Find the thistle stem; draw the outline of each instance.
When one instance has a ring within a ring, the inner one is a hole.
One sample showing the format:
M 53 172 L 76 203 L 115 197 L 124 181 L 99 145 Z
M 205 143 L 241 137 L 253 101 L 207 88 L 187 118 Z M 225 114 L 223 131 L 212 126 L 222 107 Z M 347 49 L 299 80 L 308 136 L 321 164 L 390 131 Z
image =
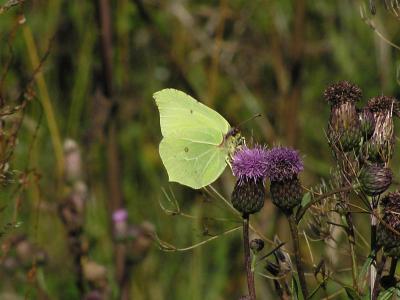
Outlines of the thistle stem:
M 248 292 L 249 292 L 250 300 L 256 300 L 256 295 L 254 278 L 254 274 L 251 269 L 251 257 L 250 253 L 249 236 L 249 215 L 244 213 L 243 218 L 243 235 L 244 255 L 245 265 L 247 278 Z
M 378 297 L 380 289 L 380 281 L 383 271 L 386 261 L 386 256 L 384 255 L 383 254 L 380 262 L 377 266 L 376 275 L 374 279 L 376 279 L 372 287 L 371 285 L 371 300 L 376 300 Z
M 301 259 L 301 255 L 298 230 L 296 219 L 294 215 L 290 215 L 292 216 L 288 216 L 288 220 L 292 237 L 293 243 L 294 256 L 298 274 L 299 279 L 303 295 L 306 300 L 308 297 L 308 290 L 305 277 L 303 265 Z
M 390 269 L 389 276 L 392 278 L 394 278 L 397 265 L 398 259 L 394 257 L 393 258 L 392 256 Z
M 349 245 L 352 264 L 351 267 L 352 270 L 353 286 L 356 289 L 358 289 L 357 278 L 358 278 L 357 271 L 357 265 L 355 249 L 355 239 L 354 226 L 351 212 L 347 212 L 345 216 L 347 225 L 348 226 L 347 231 L 346 229 Z
M 370 240 L 371 248 L 371 252 L 376 251 L 376 245 L 377 241 L 376 241 L 377 219 L 376 215 L 377 211 L 377 201 L 374 200 L 376 199 L 372 199 L 372 204 L 371 225 L 371 242 Z M 372 263 L 370 266 L 370 276 L 371 296 L 372 300 L 374 296 L 374 295 L 377 291 L 379 283 L 377 280 L 379 276 L 378 276 L 376 267 Z

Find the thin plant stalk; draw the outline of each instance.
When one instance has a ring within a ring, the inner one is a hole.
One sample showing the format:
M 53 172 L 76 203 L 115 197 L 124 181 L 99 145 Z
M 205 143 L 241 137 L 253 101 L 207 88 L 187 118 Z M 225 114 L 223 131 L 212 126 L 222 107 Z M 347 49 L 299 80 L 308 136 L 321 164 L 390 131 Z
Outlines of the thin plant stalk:
M 376 215 L 377 217 L 377 203 L 378 203 L 377 199 L 373 198 L 372 200 L 372 204 L 371 225 L 371 239 L 370 243 L 371 247 L 371 252 L 376 250 L 376 244 L 377 242 L 376 237 L 377 231 L 376 233 L 377 227 L 377 223 L 378 221 Z M 373 298 L 374 294 L 375 291 L 376 293 L 376 288 L 378 288 L 378 286 L 375 287 L 377 284 L 377 270 L 374 264 L 370 264 L 370 278 L 371 294 L 371 298 Z
M 308 290 L 306 282 L 304 270 L 301 258 L 300 244 L 299 240 L 299 236 L 296 219 L 294 215 L 290 215 L 292 216 L 288 216 L 288 220 L 291 233 L 292 237 L 294 254 L 295 261 L 301 288 L 304 298 L 307 299 L 308 297 Z
M 392 279 L 393 278 L 395 277 L 395 273 L 397 265 L 398 259 L 394 257 L 392 257 L 391 262 L 389 275 Z
M 250 247 L 249 242 L 249 216 L 250 215 L 247 214 L 243 215 L 243 235 L 244 255 L 245 265 L 247 278 L 248 292 L 249 292 L 250 300 L 256 300 L 256 295 L 254 277 L 254 273 L 252 272 L 251 265 Z
M 375 277 L 375 281 L 373 285 L 371 285 L 371 300 L 375 300 L 378 299 L 379 292 L 380 290 L 380 281 L 383 271 L 386 261 L 386 256 L 384 255 L 382 255 L 382 257 L 379 263 L 377 266 Z M 372 276 L 371 279 L 372 281 Z
M 346 231 L 348 239 L 349 245 L 350 254 L 352 263 L 351 265 L 353 282 L 353 287 L 357 289 L 358 284 L 357 283 L 358 274 L 357 269 L 357 263 L 355 249 L 355 240 L 354 225 L 352 220 L 352 216 L 351 212 L 347 212 L 345 218 L 346 216 L 347 229 Z
M 42 72 L 38 72 L 35 79 L 38 87 L 40 97 L 39 98 L 45 114 L 48 127 L 49 128 L 50 136 L 56 160 L 57 174 L 59 179 L 61 179 L 63 175 L 64 165 L 64 160 L 62 142 L 60 131 L 56 121 L 56 117 L 47 87 L 46 82 L 44 76 Z M 23 28 L 23 33 L 29 56 L 32 67 L 35 70 L 36 67 L 40 65 L 40 61 L 36 45 L 33 36 L 32 32 L 29 26 L 25 25 Z

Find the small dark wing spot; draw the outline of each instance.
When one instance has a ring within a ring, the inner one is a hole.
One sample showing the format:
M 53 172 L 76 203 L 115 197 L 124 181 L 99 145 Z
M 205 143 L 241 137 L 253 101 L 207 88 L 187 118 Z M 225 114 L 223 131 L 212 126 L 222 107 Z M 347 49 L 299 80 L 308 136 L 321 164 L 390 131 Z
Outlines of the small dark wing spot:
M 191 114 L 193 114 L 193 110 L 191 108 L 190 113 Z
M 184 150 L 186 153 L 190 151 L 189 150 L 188 147 L 185 147 Z

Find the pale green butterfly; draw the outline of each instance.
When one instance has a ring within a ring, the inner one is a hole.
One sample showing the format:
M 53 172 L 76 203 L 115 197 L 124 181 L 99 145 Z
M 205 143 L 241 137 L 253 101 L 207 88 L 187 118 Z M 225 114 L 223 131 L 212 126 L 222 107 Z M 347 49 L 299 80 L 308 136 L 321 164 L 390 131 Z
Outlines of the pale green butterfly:
M 163 138 L 159 146 L 159 152 L 163 163 L 167 171 L 169 177 L 169 181 L 177 182 L 195 189 L 204 187 L 212 183 L 219 177 L 226 167 L 231 157 L 238 147 L 244 144 L 244 139 L 240 137 L 238 130 L 231 127 L 227 121 L 217 112 L 199 102 L 190 96 L 181 91 L 174 89 L 163 89 L 153 95 L 159 110 L 160 116 L 160 125 Z

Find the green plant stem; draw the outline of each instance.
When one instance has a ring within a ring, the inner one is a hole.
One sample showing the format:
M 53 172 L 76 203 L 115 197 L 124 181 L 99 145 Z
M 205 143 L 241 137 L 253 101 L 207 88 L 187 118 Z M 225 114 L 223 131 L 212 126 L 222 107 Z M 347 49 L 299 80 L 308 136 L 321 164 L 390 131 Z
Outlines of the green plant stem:
M 288 218 L 289 225 L 292 237 L 293 244 L 294 256 L 298 274 L 299 279 L 303 295 L 306 300 L 308 297 L 308 290 L 305 277 L 304 270 L 301 258 L 302 258 L 300 248 L 299 237 L 296 219 L 297 218 L 293 215 L 289 215 Z
M 355 249 L 355 240 L 354 227 L 352 219 L 352 214 L 348 211 L 345 216 L 347 225 L 347 229 L 346 231 L 348 239 L 349 245 L 350 254 L 352 263 L 351 267 L 352 269 L 353 287 L 357 290 L 358 290 L 357 277 L 358 279 L 357 265 Z
M 61 135 L 56 121 L 56 117 L 47 87 L 45 79 L 43 73 L 39 71 L 35 76 L 35 78 L 38 88 L 40 97 L 39 98 L 45 114 L 48 127 L 49 128 L 50 136 L 56 160 L 57 174 L 59 179 L 63 178 L 64 164 L 64 159 L 62 141 Z M 23 28 L 23 33 L 25 41 L 28 51 L 28 53 L 33 70 L 40 66 L 40 61 L 37 49 L 32 33 L 29 26 L 25 25 Z
M 245 265 L 247 278 L 247 282 L 250 299 L 251 300 L 256 300 L 256 295 L 254 279 L 254 274 L 251 269 L 251 257 L 250 253 L 249 236 L 249 215 L 245 214 L 244 216 L 243 214 L 243 235 L 244 255 Z

